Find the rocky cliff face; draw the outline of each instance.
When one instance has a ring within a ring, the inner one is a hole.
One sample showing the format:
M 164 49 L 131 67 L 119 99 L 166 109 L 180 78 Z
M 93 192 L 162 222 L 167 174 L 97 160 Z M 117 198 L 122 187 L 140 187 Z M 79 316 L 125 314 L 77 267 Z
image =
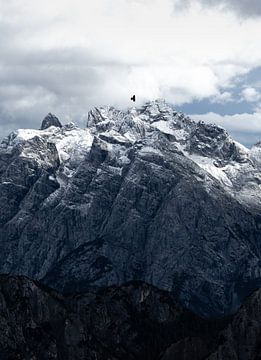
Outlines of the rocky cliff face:
M 101 287 L 133 280 L 142 280 L 172 292 L 178 296 L 182 304 L 205 316 L 217 316 L 236 310 L 244 297 L 261 284 L 260 246 L 261 242 L 261 190 L 260 153 L 257 146 L 250 151 L 231 139 L 224 129 L 211 125 L 194 122 L 162 101 L 158 100 L 123 112 L 110 107 L 94 108 L 89 114 L 86 129 L 81 129 L 70 123 L 61 127 L 58 123 L 46 122 L 41 130 L 18 130 L 3 141 L 0 148 L 0 250 L 2 255 L 0 261 L 0 272 L 26 275 L 66 292 L 77 291 L 81 292 L 93 287 Z
M 111 287 L 97 293 L 89 293 L 81 295 L 64 296 L 46 288 L 40 287 L 28 278 L 18 277 L 0 276 L 0 341 L 1 359 L 39 359 L 88 360 L 145 359 L 149 360 L 158 359 L 166 350 L 168 355 L 178 343 L 190 337 L 190 342 L 196 344 L 195 355 L 194 359 L 200 359 L 218 345 L 218 331 L 224 327 L 224 323 L 204 321 L 191 313 L 179 307 L 173 300 L 170 294 L 143 283 L 132 283 L 119 287 Z M 188 348 L 180 351 L 175 359 L 190 359 L 193 351 Z
M 259 291 L 252 295 L 242 307 L 238 313 L 231 318 L 217 321 L 204 320 L 177 305 L 171 294 L 144 283 L 134 282 L 80 295 L 65 296 L 42 286 L 24 277 L 2 276 L 0 278 L 0 343 L 1 359 L 42 360 L 56 359 L 71 360 L 115 360 L 119 359 L 134 360 L 192 360 L 214 360 L 221 359 L 250 360 L 257 359 L 261 356 L 260 345 L 261 295 Z
M 61 128 L 62 126 L 58 118 L 54 115 L 50 113 L 42 120 L 41 130 L 45 130 L 49 128 L 51 126 L 59 127 Z

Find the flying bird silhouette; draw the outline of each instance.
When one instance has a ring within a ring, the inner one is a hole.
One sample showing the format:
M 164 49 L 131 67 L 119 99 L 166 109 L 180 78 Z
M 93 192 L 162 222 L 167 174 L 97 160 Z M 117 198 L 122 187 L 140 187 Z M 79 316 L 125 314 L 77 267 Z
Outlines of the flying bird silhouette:
M 134 103 L 136 100 L 136 98 L 134 94 L 131 98 L 131 99 Z

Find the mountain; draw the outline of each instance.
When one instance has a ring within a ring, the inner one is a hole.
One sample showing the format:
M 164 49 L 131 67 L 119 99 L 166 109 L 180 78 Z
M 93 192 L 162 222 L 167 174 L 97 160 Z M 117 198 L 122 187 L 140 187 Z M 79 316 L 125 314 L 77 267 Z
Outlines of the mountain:
M 212 360 L 225 359 L 250 360 L 259 359 L 261 355 L 260 343 L 261 299 L 261 294 L 260 290 L 251 295 L 234 316 L 220 320 L 208 320 L 200 318 L 176 304 L 171 294 L 141 282 L 133 282 L 118 286 L 112 286 L 97 292 L 90 292 L 83 294 L 65 296 L 24 277 L 1 276 L 0 275 L 0 324 L 1 328 L 0 341 L 1 359 L 30 359 L 47 360 L 51 359 L 76 360 L 115 360 L 119 359 L 134 360 L 174 360 Z
M 261 242 L 261 148 L 259 143 L 250 150 L 234 141 L 223 128 L 201 122 L 196 123 L 183 114 L 176 111 L 162 99 L 143 104 L 140 108 L 133 108 L 123 111 L 110 107 L 95 108 L 89 112 L 86 129 L 80 129 L 72 123 L 63 126 L 50 114 L 44 121 L 40 130 L 19 129 L 4 139 L 0 147 L 0 272 L 28 276 L 63 292 L 83 292 L 93 288 L 117 285 L 134 280 L 140 280 L 171 292 L 178 298 L 182 305 L 205 317 L 222 316 L 237 310 L 243 299 L 261 285 L 261 264 L 260 260 Z

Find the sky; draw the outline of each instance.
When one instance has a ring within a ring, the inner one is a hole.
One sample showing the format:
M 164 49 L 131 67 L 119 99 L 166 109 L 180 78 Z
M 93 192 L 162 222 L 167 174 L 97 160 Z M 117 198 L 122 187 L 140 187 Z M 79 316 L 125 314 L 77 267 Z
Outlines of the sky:
M 249 147 L 261 139 L 261 0 L 69 0 L 46 0 L 42 2 L 31 0 L 0 0 L 0 139 L 16 128 L 39 128 L 42 118 L 49 112 L 56 114 L 63 123 L 73 121 L 84 127 L 87 112 L 94 106 L 111 105 L 122 109 L 133 105 L 129 97 L 136 93 L 137 105 L 149 100 L 164 98 L 179 110 L 185 112 L 195 119 L 213 122 L 226 128 L 234 138 Z

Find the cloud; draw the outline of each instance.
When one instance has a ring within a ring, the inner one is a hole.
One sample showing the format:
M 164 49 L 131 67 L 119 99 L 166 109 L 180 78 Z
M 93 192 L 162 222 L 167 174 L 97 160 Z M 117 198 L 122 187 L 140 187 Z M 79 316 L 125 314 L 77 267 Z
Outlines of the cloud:
M 261 16 L 261 4 L 260 0 L 219 0 L 179 0 L 177 3 L 178 7 L 187 7 L 193 3 L 197 2 L 202 4 L 202 6 L 206 7 L 214 7 L 220 10 L 231 10 L 243 17 L 257 17 Z
M 254 88 L 250 87 L 246 87 L 242 92 L 243 101 L 244 100 L 246 100 L 248 102 L 254 102 L 254 103 L 259 101 L 260 99 L 261 101 L 261 94 Z
M 232 96 L 231 92 L 225 91 L 223 92 L 218 94 L 211 99 L 211 102 L 214 103 L 221 104 L 225 104 L 229 102 L 232 102 L 233 100 L 233 94 Z
M 185 12 L 173 12 L 173 0 L 105 0 L 95 1 L 73 0 L 47 0 L 41 3 L 31 0 L 0 0 L 0 124 L 1 136 L 15 127 L 38 127 L 42 117 L 50 111 L 55 113 L 64 121 L 71 119 L 83 124 L 83 115 L 93 106 L 109 104 L 119 107 L 131 106 L 130 96 L 135 93 L 137 97 L 137 105 L 146 100 L 163 97 L 176 106 L 206 99 L 219 103 L 233 103 L 235 90 L 239 78 L 261 65 L 260 20 L 255 19 L 241 23 L 230 12 L 221 12 L 214 6 L 208 7 L 207 17 L 204 9 L 193 5 Z M 242 84 L 251 88 L 251 84 Z

